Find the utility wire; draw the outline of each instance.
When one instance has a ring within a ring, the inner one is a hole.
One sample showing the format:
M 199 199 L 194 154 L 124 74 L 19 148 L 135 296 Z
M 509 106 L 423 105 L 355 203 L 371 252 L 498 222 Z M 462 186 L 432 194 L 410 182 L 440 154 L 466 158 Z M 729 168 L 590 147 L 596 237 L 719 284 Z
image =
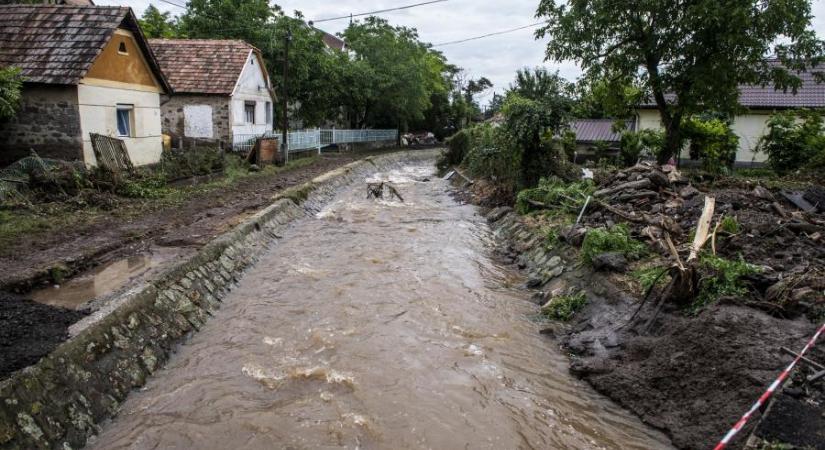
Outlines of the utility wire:
M 160 1 L 171 5 L 176 6 L 183 9 L 187 9 L 187 6 L 183 5 L 167 0 L 160 0 Z
M 380 10 L 343 16 L 322 19 L 311 21 L 313 23 L 318 23 L 337 20 L 348 19 L 355 17 L 365 16 L 394 11 L 408 9 L 416 7 L 421 6 L 449 1 L 450 0 L 433 0 L 431 1 L 423 2 L 399 7 Z
M 432 45 L 432 47 L 439 47 L 458 44 L 476 40 L 489 37 L 494 36 L 510 33 L 517 31 L 542 25 L 547 23 L 547 21 L 543 21 L 519 27 L 486 34 L 482 35 L 459 40 L 452 41 L 440 43 Z

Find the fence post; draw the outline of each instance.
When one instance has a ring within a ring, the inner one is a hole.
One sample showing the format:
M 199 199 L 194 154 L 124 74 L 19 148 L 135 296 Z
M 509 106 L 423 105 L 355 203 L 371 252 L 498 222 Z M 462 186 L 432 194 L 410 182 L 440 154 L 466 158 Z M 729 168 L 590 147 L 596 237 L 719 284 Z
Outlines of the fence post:
M 318 155 L 321 155 L 321 130 L 319 126 L 317 129 L 316 127 L 316 140 Z

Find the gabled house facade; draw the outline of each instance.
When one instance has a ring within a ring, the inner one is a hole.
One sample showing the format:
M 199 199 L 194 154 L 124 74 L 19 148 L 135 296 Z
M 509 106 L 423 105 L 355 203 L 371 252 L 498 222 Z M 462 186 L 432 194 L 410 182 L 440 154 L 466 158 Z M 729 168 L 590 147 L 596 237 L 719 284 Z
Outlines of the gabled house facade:
M 813 72 L 800 72 L 795 74 L 801 79 L 802 84 L 795 94 L 790 91 L 776 90 L 771 86 L 745 85 L 739 86 L 740 93 L 739 104 L 745 108 L 746 112 L 735 117 L 732 123 L 732 129 L 739 138 L 739 147 L 735 161 L 737 166 L 760 165 L 767 160 L 767 154 L 755 152 L 760 139 L 767 133 L 767 123 L 771 115 L 779 111 L 791 109 L 825 109 L 825 83 L 818 83 Z M 636 109 L 635 126 L 636 130 L 653 129 L 662 129 L 660 115 L 654 104 L 645 104 Z M 772 64 L 779 64 L 776 60 Z
M 164 96 L 161 107 L 163 133 L 172 136 L 173 144 L 191 142 L 204 142 L 227 146 L 273 130 L 273 110 L 275 98 L 261 52 L 256 48 L 240 40 L 176 39 L 150 39 L 150 43 L 171 89 L 169 95 Z
M 52 5 L 0 5 L 0 67 L 15 66 L 21 69 L 24 80 L 21 108 L 15 117 L 0 123 L 0 166 L 29 155 L 31 148 L 42 157 L 82 161 L 89 166 L 96 164 L 89 133 L 97 133 L 123 139 L 133 163 L 138 166 L 159 161 L 162 149 L 160 118 L 160 94 L 166 92 L 167 86 L 135 16 L 128 7 Z

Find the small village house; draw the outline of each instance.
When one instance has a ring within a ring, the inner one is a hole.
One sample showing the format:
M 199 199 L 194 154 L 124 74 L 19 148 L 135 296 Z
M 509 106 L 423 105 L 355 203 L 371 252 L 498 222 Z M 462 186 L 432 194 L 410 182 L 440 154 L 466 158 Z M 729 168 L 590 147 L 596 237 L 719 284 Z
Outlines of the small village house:
M 825 108 L 825 83 L 818 83 L 813 72 L 802 72 L 796 74 L 802 80 L 802 84 L 795 94 L 790 91 L 776 90 L 772 86 L 744 85 L 740 87 L 740 95 L 739 102 L 747 111 L 735 117 L 732 124 L 732 129 L 739 138 L 739 146 L 735 162 L 737 166 L 762 165 L 767 159 L 767 154 L 755 152 L 760 139 L 767 132 L 767 123 L 771 115 L 778 111 L 792 109 L 818 109 Z M 660 115 L 654 104 L 645 104 L 636 109 L 635 130 L 654 129 L 662 129 Z
M 160 95 L 167 87 L 146 40 L 131 9 L 127 7 L 51 5 L 0 5 L 0 67 L 15 66 L 20 68 L 24 77 L 21 108 L 15 117 L 0 124 L 0 166 L 29 155 L 31 148 L 42 157 L 84 161 L 88 166 L 96 164 L 90 138 L 90 132 L 117 137 L 124 140 L 132 162 L 136 165 L 149 164 L 159 161 L 162 150 L 160 118 Z
M 150 43 L 171 89 L 170 94 L 164 97 L 161 108 L 163 133 L 171 136 L 175 146 L 187 142 L 204 142 L 230 146 L 237 141 L 242 141 L 273 131 L 273 107 L 275 98 L 261 52 L 256 48 L 241 40 L 171 39 L 151 39 Z

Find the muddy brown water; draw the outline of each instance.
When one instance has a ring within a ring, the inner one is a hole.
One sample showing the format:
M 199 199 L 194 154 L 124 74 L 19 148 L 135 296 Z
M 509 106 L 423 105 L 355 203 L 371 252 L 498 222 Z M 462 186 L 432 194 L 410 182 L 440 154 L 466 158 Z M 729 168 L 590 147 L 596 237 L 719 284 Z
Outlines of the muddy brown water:
M 517 287 L 524 281 L 514 269 L 497 264 L 491 256 L 492 233 L 474 206 L 456 204 L 445 182 L 434 177 L 430 167 L 408 167 L 375 175 L 394 182 L 407 202 L 367 200 L 363 183 L 344 191 L 314 218 L 297 222 L 242 280 L 210 322 L 172 357 L 166 368 L 156 373 L 144 389 L 131 395 L 118 414 L 88 446 L 95 449 L 227 448 L 503 448 L 669 448 L 668 440 L 569 375 L 567 357 L 538 332 L 537 307 L 528 301 L 529 293 Z
M 69 280 L 61 285 L 53 285 L 32 291 L 27 296 L 39 303 L 71 309 L 77 309 L 85 306 L 93 301 L 114 293 L 131 283 L 144 281 L 153 274 L 157 275 L 157 269 L 168 266 L 176 259 L 182 257 L 183 252 L 177 248 L 155 247 L 149 252 L 113 261 L 93 269 Z

